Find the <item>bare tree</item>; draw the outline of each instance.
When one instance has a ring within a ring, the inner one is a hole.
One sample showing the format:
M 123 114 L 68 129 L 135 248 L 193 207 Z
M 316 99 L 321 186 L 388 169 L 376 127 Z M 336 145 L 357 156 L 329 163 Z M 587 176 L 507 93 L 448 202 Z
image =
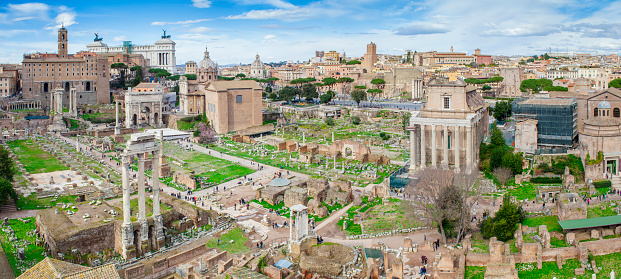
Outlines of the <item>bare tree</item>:
M 453 170 L 445 170 L 428 168 L 419 172 L 419 178 L 415 184 L 411 184 L 406 187 L 406 193 L 409 194 L 413 202 L 414 207 L 424 212 L 425 218 L 437 224 L 441 234 L 443 243 L 446 243 L 446 232 L 443 222 L 451 222 L 455 230 L 457 241 L 459 243 L 471 227 L 472 214 L 479 198 L 474 183 L 478 175 L 477 173 L 467 174 L 464 172 L 456 174 Z
M 495 169 L 494 168 L 493 174 L 498 180 L 502 185 L 506 185 L 505 184 L 513 175 L 512 170 L 506 167 L 499 167 Z
M 446 243 L 446 234 L 442 222 L 451 214 L 450 210 L 447 210 L 446 200 L 443 194 L 447 187 L 453 185 L 454 176 L 454 172 L 449 170 L 444 170 L 432 168 L 427 168 L 419 172 L 419 179 L 415 182 L 417 183 L 406 186 L 406 193 L 410 195 L 413 200 L 414 207 L 424 212 L 427 219 L 438 224 L 442 238 L 443 243 Z

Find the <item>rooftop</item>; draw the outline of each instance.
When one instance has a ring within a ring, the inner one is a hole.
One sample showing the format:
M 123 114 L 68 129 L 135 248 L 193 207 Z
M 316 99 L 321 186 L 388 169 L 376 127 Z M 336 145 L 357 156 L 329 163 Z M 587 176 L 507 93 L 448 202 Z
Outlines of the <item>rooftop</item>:
M 573 104 L 575 100 L 571 99 L 567 99 L 563 98 L 564 99 L 556 98 L 529 98 L 529 99 L 519 102 L 519 104 L 524 105 L 543 105 L 564 106 L 568 106 Z
M 617 215 L 613 216 L 601 217 L 593 218 L 581 219 L 561 221 L 558 222 L 560 226 L 561 226 L 563 230 L 570 230 L 575 229 L 590 228 L 608 226 L 616 225 L 621 224 L 621 215 Z

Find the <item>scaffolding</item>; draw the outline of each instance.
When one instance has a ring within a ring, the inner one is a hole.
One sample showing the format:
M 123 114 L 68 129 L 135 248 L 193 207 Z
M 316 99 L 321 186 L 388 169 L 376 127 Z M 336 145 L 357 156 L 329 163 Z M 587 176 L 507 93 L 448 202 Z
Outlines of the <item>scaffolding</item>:
M 537 120 L 537 138 L 538 148 L 543 149 L 565 149 L 572 148 L 576 145 L 578 140 L 577 117 L 577 105 L 574 99 L 531 98 L 527 99 L 522 98 L 514 100 L 512 107 L 512 113 L 516 122 L 529 119 Z

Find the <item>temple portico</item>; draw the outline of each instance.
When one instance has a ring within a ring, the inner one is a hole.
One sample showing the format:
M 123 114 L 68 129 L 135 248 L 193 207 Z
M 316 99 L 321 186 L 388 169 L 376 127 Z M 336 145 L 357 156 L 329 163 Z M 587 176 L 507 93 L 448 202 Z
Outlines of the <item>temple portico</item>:
M 436 81 L 429 85 L 430 91 L 429 102 L 421 111 L 413 112 L 407 129 L 410 131 L 410 170 L 422 169 L 426 167 L 441 168 L 447 169 L 452 165 L 456 172 L 466 169 L 468 173 L 475 169 L 478 162 L 479 146 L 488 129 L 486 125 L 488 119 L 487 108 L 484 104 L 482 98 L 473 90 L 468 90 L 463 82 Z

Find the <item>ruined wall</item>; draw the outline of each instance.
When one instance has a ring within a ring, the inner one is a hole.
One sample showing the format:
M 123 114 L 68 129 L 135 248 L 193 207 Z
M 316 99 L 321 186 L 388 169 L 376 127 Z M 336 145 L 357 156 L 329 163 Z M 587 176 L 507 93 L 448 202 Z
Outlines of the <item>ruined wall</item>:
M 194 224 L 198 227 L 208 224 L 212 224 L 212 220 L 216 219 L 218 215 L 215 211 L 205 210 L 192 205 L 178 199 L 169 195 L 160 195 L 161 202 L 171 206 L 173 210 L 194 221 Z

